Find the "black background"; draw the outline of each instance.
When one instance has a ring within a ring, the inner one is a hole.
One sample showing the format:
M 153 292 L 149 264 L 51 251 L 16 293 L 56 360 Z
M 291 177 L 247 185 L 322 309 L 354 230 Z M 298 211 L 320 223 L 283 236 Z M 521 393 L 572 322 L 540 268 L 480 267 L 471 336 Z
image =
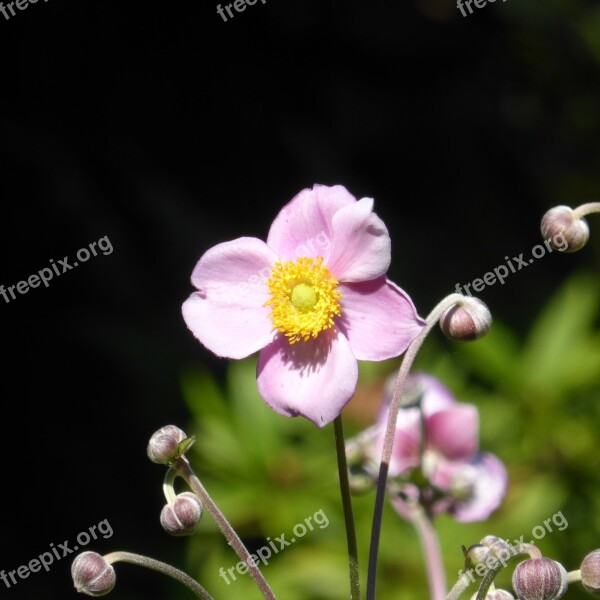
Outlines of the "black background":
M 4 463 L 0 568 L 11 570 L 106 518 L 114 530 L 113 538 L 92 544 L 94 550 L 130 549 L 177 562 L 183 558 L 183 544 L 163 534 L 158 522 L 163 471 L 144 457 L 148 436 L 163 424 L 187 422 L 178 379 L 185 366 L 202 363 L 221 374 L 225 367 L 200 346 L 184 326 L 179 307 L 192 289 L 188 278 L 198 257 L 213 244 L 246 234 L 264 238 L 277 211 L 300 190 L 316 183 L 345 185 L 356 197 L 374 197 L 376 210 L 391 231 L 393 247 L 391 277 L 410 294 L 422 316 L 447 293 L 540 242 L 539 219 L 554 204 L 575 204 L 593 199 L 598 190 L 599 64 L 572 26 L 592 5 L 583 2 L 497 1 L 463 18 L 453 2 L 438 0 L 392 2 L 267 0 L 224 22 L 213 3 L 39 1 L 7 20 L 0 16 L 0 196 L 1 202 L 0 283 L 9 286 L 106 235 L 114 249 L 7 303 L 0 298 L 2 433 L 0 445 Z M 597 239 L 584 254 L 547 256 L 482 294 L 495 316 L 521 331 L 570 270 L 599 263 Z M 73 598 L 69 557 L 7 589 L 0 582 L 0 598 Z M 164 598 L 172 588 L 158 576 L 123 567 L 114 598 Z

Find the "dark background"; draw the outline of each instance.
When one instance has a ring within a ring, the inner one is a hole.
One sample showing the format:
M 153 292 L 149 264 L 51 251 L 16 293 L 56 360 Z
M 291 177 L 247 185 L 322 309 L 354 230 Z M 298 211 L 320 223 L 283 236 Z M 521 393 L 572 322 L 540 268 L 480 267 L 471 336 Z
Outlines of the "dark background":
M 115 534 L 89 546 L 100 553 L 123 548 L 178 562 L 184 554 L 182 543 L 163 534 L 158 521 L 164 470 L 145 459 L 149 434 L 167 423 L 185 424 L 188 416 L 180 395 L 180 374 L 185 367 L 201 363 L 221 374 L 225 367 L 198 344 L 183 323 L 179 308 L 192 289 L 188 279 L 196 260 L 213 244 L 246 234 L 264 238 L 277 211 L 300 190 L 316 183 L 345 185 L 356 197 L 371 196 L 393 239 L 392 277 L 410 294 L 422 316 L 447 293 L 540 243 L 539 219 L 553 204 L 575 205 L 598 197 L 600 146 L 599 12 L 590 1 L 498 0 L 464 19 L 452 1 L 440 0 L 393 2 L 267 0 L 225 22 L 215 13 L 216 3 L 38 1 L 7 21 L 0 14 L 0 196 L 1 202 L 0 283 L 9 286 L 106 235 L 115 248 L 6 304 L 0 297 L 2 432 L 0 446 L 4 464 L 0 568 L 9 571 L 106 518 Z M 599 263 L 599 235 L 583 253 L 547 256 L 481 294 L 496 317 L 522 332 L 551 291 L 573 270 Z M 69 557 L 7 590 L 0 582 L 0 598 L 73 598 Z M 157 575 L 122 566 L 114 598 L 165 598 L 172 588 Z

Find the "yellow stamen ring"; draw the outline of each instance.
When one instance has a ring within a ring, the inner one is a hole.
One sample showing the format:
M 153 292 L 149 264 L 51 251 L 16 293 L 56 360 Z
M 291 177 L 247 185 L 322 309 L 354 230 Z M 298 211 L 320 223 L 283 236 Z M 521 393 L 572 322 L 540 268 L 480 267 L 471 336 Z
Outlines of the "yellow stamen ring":
M 333 327 L 334 317 L 342 315 L 339 301 L 342 296 L 336 289 L 338 282 L 323 263 L 323 257 L 312 258 L 302 257 L 294 261 L 277 262 L 274 266 L 270 277 L 267 283 L 272 297 L 264 305 L 271 305 L 271 318 L 275 329 L 285 334 L 291 344 L 317 337 L 320 332 Z

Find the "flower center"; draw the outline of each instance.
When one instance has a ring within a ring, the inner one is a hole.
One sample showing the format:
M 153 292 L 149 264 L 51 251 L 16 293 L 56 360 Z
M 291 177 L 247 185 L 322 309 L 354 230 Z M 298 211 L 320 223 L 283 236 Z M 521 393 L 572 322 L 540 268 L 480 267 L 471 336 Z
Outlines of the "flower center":
M 331 328 L 334 324 L 334 317 L 342 315 L 339 300 L 342 296 L 336 289 L 338 282 L 327 268 L 322 265 L 323 257 L 311 258 L 302 257 L 294 261 L 279 262 L 274 265 L 268 285 L 272 297 L 264 305 L 271 305 L 271 318 L 275 329 L 285 334 L 291 344 L 317 337 L 320 332 Z
M 318 296 L 314 286 L 306 283 L 298 283 L 293 289 L 291 295 L 291 301 L 293 305 L 302 310 L 309 310 L 314 307 L 318 300 Z

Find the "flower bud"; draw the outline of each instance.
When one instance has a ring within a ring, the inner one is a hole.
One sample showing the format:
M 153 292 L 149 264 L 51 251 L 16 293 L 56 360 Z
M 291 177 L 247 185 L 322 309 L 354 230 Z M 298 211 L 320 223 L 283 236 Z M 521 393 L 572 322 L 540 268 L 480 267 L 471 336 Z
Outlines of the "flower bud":
M 600 596 L 600 549 L 597 549 L 587 554 L 583 560 L 580 567 L 581 573 L 581 581 L 586 591 L 590 594 L 596 596 Z
M 116 579 L 115 573 L 113 567 L 100 555 L 94 552 L 87 551 L 78 555 L 74 560 L 71 567 L 71 572 L 75 587 L 78 592 L 95 597 L 103 596 L 109 593 L 114 587 Z
M 465 557 L 465 570 L 476 568 L 479 564 L 484 564 L 488 556 L 489 552 L 488 548 L 480 544 L 471 545 L 468 549 L 463 549 Z
M 564 567 L 559 563 L 551 559 L 542 557 L 526 560 L 518 564 L 513 573 L 512 584 L 517 595 L 520 600 L 556 600 L 564 595 L 568 586 L 568 575 Z
M 180 442 L 187 438 L 186 434 L 180 429 L 173 425 L 169 425 L 160 429 L 153 434 L 148 444 L 147 453 L 149 459 L 153 462 L 160 464 L 167 464 L 178 458 L 178 451 Z
M 176 536 L 182 536 L 191 535 L 195 532 L 201 517 L 202 511 L 202 505 L 196 495 L 190 492 L 185 492 L 178 495 L 173 503 L 165 505 L 161 511 L 160 520 L 163 527 L 170 534 Z
M 496 589 L 491 591 L 488 591 L 485 597 L 485 600 L 514 600 L 514 596 L 509 592 L 505 590 L 501 589 Z M 476 593 L 472 596 L 471 600 L 476 600 L 478 593 Z
M 589 238 L 589 228 L 585 219 L 573 217 L 573 209 L 567 206 L 561 205 L 548 210 L 543 217 L 541 223 L 541 232 L 543 237 L 550 245 L 554 249 L 563 252 L 574 252 L 582 248 L 587 242 Z
M 481 544 L 488 548 L 490 554 L 501 562 L 503 566 L 506 566 L 506 562 L 513 556 L 515 555 L 515 549 L 506 541 L 496 536 L 488 535 L 481 540 Z
M 451 340 L 456 341 L 473 341 L 487 334 L 492 324 L 492 317 L 488 308 L 484 302 L 476 298 L 464 296 L 464 298 L 446 310 L 440 319 L 440 326 L 445 336 Z

